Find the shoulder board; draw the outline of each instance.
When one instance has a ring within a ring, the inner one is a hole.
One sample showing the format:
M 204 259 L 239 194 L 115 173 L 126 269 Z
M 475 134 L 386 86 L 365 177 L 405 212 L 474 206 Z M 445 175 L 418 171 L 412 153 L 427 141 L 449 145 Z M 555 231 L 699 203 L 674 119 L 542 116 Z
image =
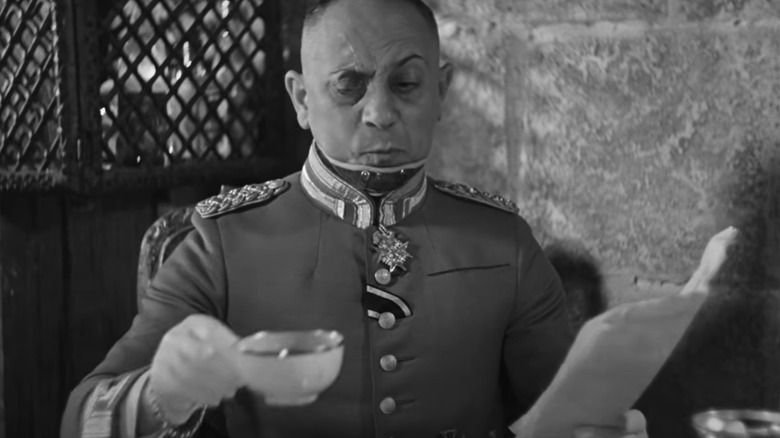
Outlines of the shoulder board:
M 196 211 L 204 218 L 213 218 L 219 216 L 246 206 L 265 202 L 274 198 L 289 188 L 289 182 L 277 179 L 263 183 L 246 185 L 242 187 L 234 188 L 224 193 L 210 197 L 200 202 L 196 206 Z
M 431 179 L 435 188 L 441 191 L 457 197 L 463 198 L 516 214 L 520 211 L 517 205 L 503 197 L 485 192 L 465 184 L 453 183 Z

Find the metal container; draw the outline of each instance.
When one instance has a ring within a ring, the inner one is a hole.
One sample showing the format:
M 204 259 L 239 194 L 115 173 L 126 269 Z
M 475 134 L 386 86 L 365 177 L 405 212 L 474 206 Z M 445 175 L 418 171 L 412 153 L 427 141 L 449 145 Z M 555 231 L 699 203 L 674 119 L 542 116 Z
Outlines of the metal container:
M 763 437 L 780 438 L 780 412 L 764 410 L 735 409 L 733 410 L 711 410 L 697 413 L 692 416 L 692 425 L 701 438 L 748 438 Z

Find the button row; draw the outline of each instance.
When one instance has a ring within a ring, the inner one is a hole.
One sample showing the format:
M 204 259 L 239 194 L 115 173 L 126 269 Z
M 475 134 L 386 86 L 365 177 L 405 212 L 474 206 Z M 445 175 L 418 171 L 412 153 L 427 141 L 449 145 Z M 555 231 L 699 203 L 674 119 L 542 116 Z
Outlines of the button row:
M 394 327 L 396 323 L 396 318 L 394 314 L 390 312 L 385 312 L 379 315 L 378 322 L 379 326 L 383 329 L 388 330 Z M 397 358 L 394 355 L 391 354 L 380 357 L 380 365 L 381 369 L 388 372 L 396 369 L 398 364 Z M 394 413 L 397 406 L 395 400 L 391 397 L 386 397 L 380 401 L 379 408 L 382 413 L 388 415 Z M 385 285 L 389 283 L 391 279 L 391 273 L 386 269 L 379 269 L 375 274 L 375 278 L 378 283 Z

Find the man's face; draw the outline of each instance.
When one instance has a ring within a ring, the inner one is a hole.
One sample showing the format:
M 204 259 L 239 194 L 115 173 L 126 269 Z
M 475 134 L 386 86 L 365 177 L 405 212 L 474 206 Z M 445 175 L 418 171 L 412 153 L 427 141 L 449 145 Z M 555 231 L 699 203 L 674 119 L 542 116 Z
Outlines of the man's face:
M 313 136 L 326 155 L 336 160 L 353 164 L 380 167 L 398 166 L 420 160 L 427 156 L 431 145 L 434 128 L 441 114 L 441 104 L 451 76 L 450 65 L 439 68 L 439 49 L 432 30 L 415 8 L 405 3 L 376 0 L 342 0 L 326 10 L 320 20 L 304 37 L 302 52 L 303 76 L 291 71 L 286 78 L 287 88 L 295 104 L 299 122 L 304 129 L 311 129 Z

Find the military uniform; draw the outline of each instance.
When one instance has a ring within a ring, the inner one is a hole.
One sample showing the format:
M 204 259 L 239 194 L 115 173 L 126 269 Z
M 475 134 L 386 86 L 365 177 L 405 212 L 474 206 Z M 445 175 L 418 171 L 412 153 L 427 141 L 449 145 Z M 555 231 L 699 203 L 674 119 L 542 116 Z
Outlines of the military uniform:
M 262 330 L 336 329 L 345 336 L 344 364 L 336 381 L 310 406 L 281 408 L 267 407 L 259 396 L 243 391 L 221 407 L 229 437 L 499 437 L 508 434 L 504 388 L 525 408 L 545 389 L 563 359 L 572 339 L 565 308 L 565 298 L 557 276 L 533 238 L 530 229 L 506 201 L 463 186 L 436 182 L 420 172 L 378 202 L 340 179 L 313 149 L 302 171 L 281 180 L 244 187 L 201 203 L 193 220 L 196 228 L 168 259 L 153 281 L 130 331 L 113 348 L 98 368 L 73 391 L 63 423 L 63 434 L 72 434 L 91 416 L 104 419 L 101 428 L 118 416 L 111 403 L 85 403 L 91 390 L 102 382 L 103 400 L 116 402 L 142 368 L 148 365 L 163 334 L 191 313 L 206 313 L 221 319 L 240 337 Z

